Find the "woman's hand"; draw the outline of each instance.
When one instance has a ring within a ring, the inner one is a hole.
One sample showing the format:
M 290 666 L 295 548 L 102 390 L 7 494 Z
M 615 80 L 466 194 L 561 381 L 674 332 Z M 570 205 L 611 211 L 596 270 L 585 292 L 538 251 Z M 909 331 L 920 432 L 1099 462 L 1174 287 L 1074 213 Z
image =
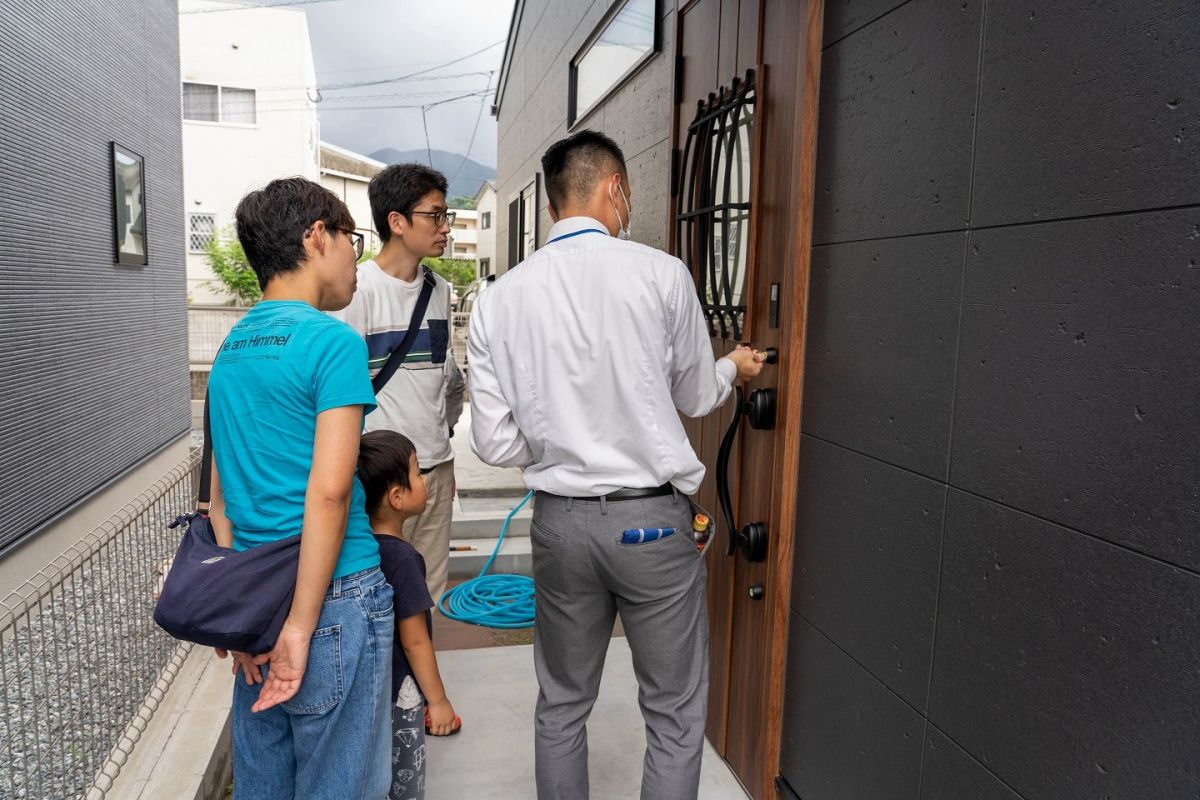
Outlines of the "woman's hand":
M 269 664 L 268 674 L 262 686 L 258 699 L 251 708 L 251 712 L 260 712 L 293 698 L 299 690 L 306 668 L 312 632 L 290 622 L 285 622 L 274 648 L 270 653 L 253 657 L 253 665 Z
M 244 675 L 247 685 L 253 685 L 262 682 L 261 672 L 252 655 L 235 651 L 230 651 L 220 648 L 214 648 L 217 657 L 223 659 L 230 655 L 233 657 L 232 674 L 236 675 L 240 668 Z

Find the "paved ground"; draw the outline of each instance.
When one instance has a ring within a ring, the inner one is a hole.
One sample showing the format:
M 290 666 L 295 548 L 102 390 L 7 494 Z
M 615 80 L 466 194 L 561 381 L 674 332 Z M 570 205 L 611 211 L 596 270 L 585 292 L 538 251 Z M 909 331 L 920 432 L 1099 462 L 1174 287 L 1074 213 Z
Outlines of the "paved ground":
M 438 653 L 439 665 L 454 704 L 464 719 L 464 730 L 454 737 L 428 739 L 427 800 L 510 800 L 533 797 L 533 711 L 537 692 L 530 645 Z M 590 720 L 589 733 L 591 797 L 613 800 L 638 797 L 645 733 L 636 700 L 637 689 L 626 639 L 612 638 L 599 696 Z M 706 744 L 700 791 L 701 800 L 744 800 L 747 796 L 720 757 Z
M 492 467 L 481 462 L 470 449 L 469 442 L 470 418 L 470 405 L 466 403 L 461 417 L 455 428 L 455 436 L 450 440 L 455 454 L 455 475 L 460 492 L 467 497 L 524 495 L 525 490 L 520 469 Z

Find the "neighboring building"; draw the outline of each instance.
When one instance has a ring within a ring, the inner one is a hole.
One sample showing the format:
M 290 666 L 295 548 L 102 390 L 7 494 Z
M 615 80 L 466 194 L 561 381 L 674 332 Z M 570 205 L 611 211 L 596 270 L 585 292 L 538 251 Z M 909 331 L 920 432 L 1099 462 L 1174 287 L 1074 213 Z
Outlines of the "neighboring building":
M 538 163 L 545 145 L 581 127 L 598 128 L 618 139 L 629 161 L 635 239 L 679 253 L 693 270 L 719 352 L 744 338 L 780 354 L 751 388 L 777 391 L 775 418 L 740 432 L 730 477 L 711 469 L 731 414 L 689 423 L 690 435 L 710 469 L 699 499 L 717 513 L 717 481 L 727 480 L 744 538 L 766 533 L 765 561 L 708 553 L 712 646 L 708 737 L 756 798 L 996 798 L 1191 797 L 1200 795 L 1200 774 L 1193 768 L 1200 596 L 1200 465 L 1193 442 L 1200 424 L 1196 264 L 1200 262 L 1200 105 L 1194 76 L 1200 7 L 1187 2 L 1018 5 L 977 0 L 730 0 L 516 0 L 497 97 L 500 272 L 544 242 L 549 223 Z
M 477 276 L 481 278 L 496 272 L 496 218 L 497 200 L 496 185 L 494 181 L 488 180 L 481 183 L 473 201 L 478 215 L 478 231 L 476 248 Z
M 210 238 L 229 230 L 238 201 L 249 191 L 279 177 L 299 175 L 317 181 L 320 176 L 316 78 L 304 9 L 256 8 L 210 0 L 181 0 L 179 18 L 180 64 L 183 102 L 184 204 L 188 274 L 187 290 L 191 303 L 222 303 L 227 299 L 221 291 L 205 285 L 213 279 L 204 253 Z
M 5 4 L 0 12 L 0 72 L 0 127 L 6 154 L 0 161 L 0 199 L 9 229 L 0 242 L 0 387 L 4 410 L 0 424 L 0 597 L 31 576 L 187 457 L 189 431 L 182 203 L 178 37 L 175 0 L 145 0 L 133 14 L 80 13 L 68 3 Z M 115 236 L 125 236 L 125 263 L 117 263 Z M 113 142 L 123 154 L 113 164 Z
M 365 251 L 377 254 L 381 247 L 381 241 L 374 227 L 371 211 L 368 190 L 370 180 L 388 165 L 360 154 L 325 142 L 320 142 L 320 182 L 335 193 L 347 204 L 359 232 L 365 235 Z
M 443 257 L 475 260 L 478 237 L 478 212 L 473 209 L 453 209 L 456 216 L 455 221 L 450 232 L 450 245 Z

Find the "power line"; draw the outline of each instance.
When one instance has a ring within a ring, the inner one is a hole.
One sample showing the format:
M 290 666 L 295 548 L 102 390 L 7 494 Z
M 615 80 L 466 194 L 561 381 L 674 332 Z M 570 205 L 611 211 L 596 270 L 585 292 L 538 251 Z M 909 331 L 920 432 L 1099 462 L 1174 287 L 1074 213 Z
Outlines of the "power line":
M 426 118 L 426 106 L 421 107 L 422 120 L 424 131 L 427 154 L 428 165 L 432 168 L 433 167 L 431 153 L 430 142 Z
M 479 110 L 475 124 L 470 138 L 469 143 L 458 168 L 448 183 L 452 184 L 459 176 L 468 160 L 474 144 L 480 125 L 484 109 L 487 103 L 487 96 L 490 92 L 492 80 L 495 72 L 489 73 L 487 86 L 485 87 L 484 92 L 480 97 Z
M 178 11 L 178 15 L 183 15 L 230 12 L 249 10 L 304 6 L 328 2 L 337 2 L 341 0 L 291 0 L 286 2 L 282 2 L 255 4 L 245 4 L 237 6 L 222 8 L 213 8 L 182 10 Z
M 366 81 L 359 81 L 319 86 L 318 90 L 333 90 L 345 88 L 352 88 L 382 84 L 412 79 L 436 70 L 464 61 L 481 54 L 505 42 L 505 40 L 499 40 L 467 55 L 402 76 Z M 434 76 L 427 79 L 435 79 L 442 76 Z

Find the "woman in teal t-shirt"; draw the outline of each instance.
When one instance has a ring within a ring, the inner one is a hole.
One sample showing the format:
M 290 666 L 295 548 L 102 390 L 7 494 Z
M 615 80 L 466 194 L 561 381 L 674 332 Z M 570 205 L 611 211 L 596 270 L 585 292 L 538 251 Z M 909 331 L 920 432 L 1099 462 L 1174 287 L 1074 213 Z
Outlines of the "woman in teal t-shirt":
M 379 569 L 379 553 L 365 513 L 363 491 L 354 473 L 364 413 L 374 407 L 364 343 L 348 326 L 322 313 L 347 306 L 355 289 L 355 265 L 363 242 L 345 205 L 328 190 L 301 177 L 275 181 L 242 199 L 236 213 L 238 237 L 264 290 L 263 299 L 233 329 L 214 362 L 208 389 L 214 457 L 211 520 L 221 544 L 241 550 L 302 532 L 294 602 L 273 651 L 262 655 L 233 654 L 242 677 L 235 680 L 232 723 L 234 798 L 299 797 L 308 798 L 386 798 L 389 783 L 390 659 L 394 630 L 391 590 Z

